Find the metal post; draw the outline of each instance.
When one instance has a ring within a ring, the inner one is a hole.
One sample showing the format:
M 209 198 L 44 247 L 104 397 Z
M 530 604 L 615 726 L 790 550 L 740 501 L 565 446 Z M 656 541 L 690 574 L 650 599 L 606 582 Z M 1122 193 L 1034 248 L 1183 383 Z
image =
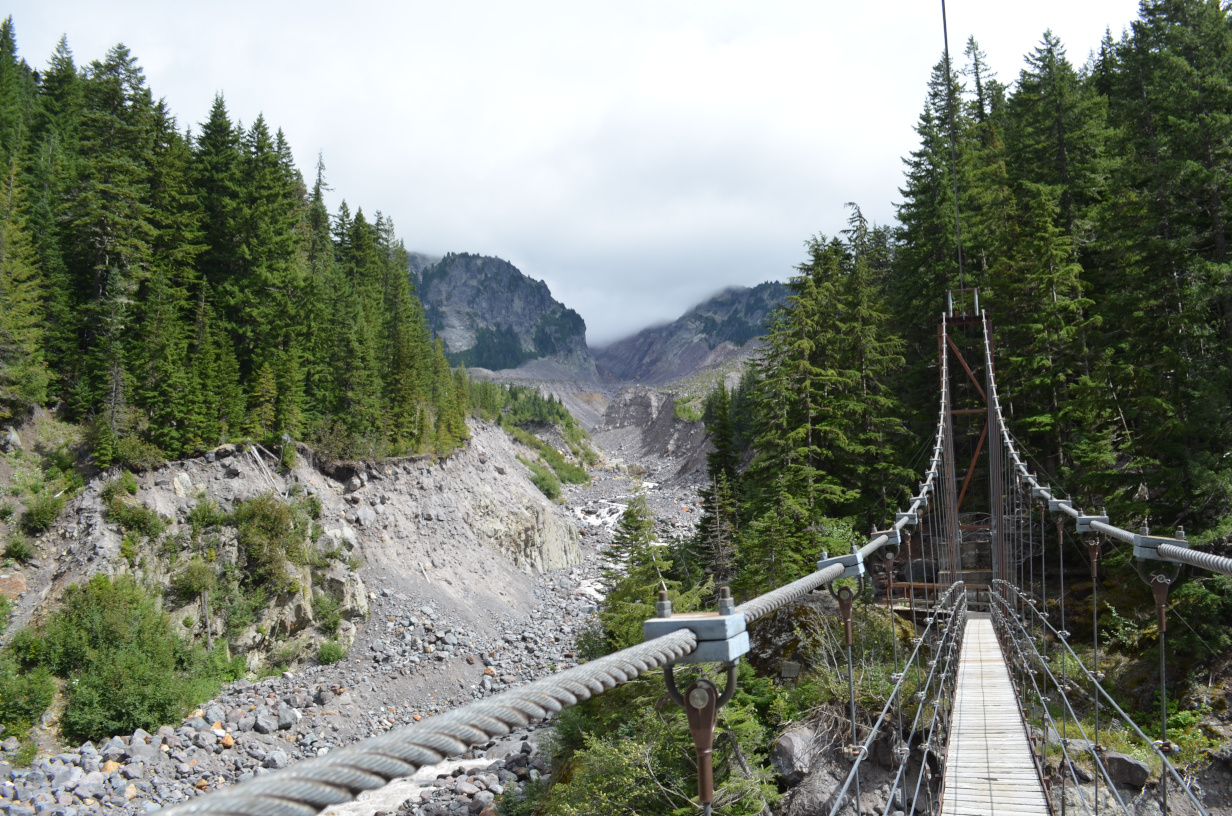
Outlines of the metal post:
M 1166 678 L 1166 626 L 1167 598 L 1174 578 L 1159 574 L 1152 574 L 1149 582 L 1153 593 L 1156 606 L 1159 635 L 1159 658 L 1161 713 L 1161 739 L 1158 749 L 1166 756 L 1172 752 L 1173 746 L 1167 738 L 1167 722 L 1168 718 Z M 1164 816 L 1168 815 L 1167 770 L 1166 765 L 1161 768 L 1161 788 L 1162 810 Z
M 1099 712 L 1100 706 L 1098 685 L 1102 677 L 1099 671 L 1098 603 L 1098 564 L 1100 553 L 1100 541 L 1096 537 L 1086 542 L 1091 567 L 1093 626 L 1093 648 L 1092 669 L 1093 687 L 1092 691 L 1094 723 L 1092 753 L 1097 765 L 1102 748 L 1099 743 Z M 1099 772 L 1093 773 L 1094 795 L 1094 815 L 1098 816 L 1099 810 L 1098 788 L 1099 784 Z
M 836 594 L 844 624 L 844 630 L 847 665 L 847 676 L 849 688 L 849 698 L 851 729 L 851 742 L 847 752 L 854 762 L 859 763 L 861 748 L 858 743 L 852 650 L 853 639 L 852 612 L 854 593 L 849 587 L 841 587 Z M 855 778 L 856 815 L 862 816 L 860 771 L 857 763 Z

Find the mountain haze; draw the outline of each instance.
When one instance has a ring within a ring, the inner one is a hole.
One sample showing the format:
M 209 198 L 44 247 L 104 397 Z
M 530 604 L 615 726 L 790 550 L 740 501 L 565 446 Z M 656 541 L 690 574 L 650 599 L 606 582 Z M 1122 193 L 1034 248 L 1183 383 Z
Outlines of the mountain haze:
M 766 320 L 787 295 L 787 287 L 779 282 L 766 282 L 753 287 L 730 287 L 702 302 L 671 323 L 646 329 L 595 351 L 594 355 L 601 377 L 609 381 L 642 383 L 652 385 L 667 383 L 734 356 L 740 349 L 764 334 Z

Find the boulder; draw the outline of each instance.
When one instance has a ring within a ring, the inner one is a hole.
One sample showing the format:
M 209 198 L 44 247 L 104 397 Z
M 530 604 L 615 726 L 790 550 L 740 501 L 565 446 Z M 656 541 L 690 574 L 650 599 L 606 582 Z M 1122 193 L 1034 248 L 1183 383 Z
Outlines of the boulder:
M 1104 762 L 1112 781 L 1140 789 L 1145 785 L 1150 776 L 1150 768 L 1147 763 L 1121 753 L 1110 751 L 1104 754 Z
M 22 441 L 14 428 L 8 428 L 0 437 L 0 452 L 11 453 L 23 449 Z
M 777 741 L 772 752 L 771 761 L 773 768 L 786 785 L 793 786 L 802 781 L 811 768 L 814 738 L 812 732 L 806 729 L 795 729 L 785 732 Z
M 190 478 L 186 472 L 179 472 L 172 478 L 172 487 L 174 492 L 177 497 L 183 498 L 191 496 L 193 492 L 193 486 Z

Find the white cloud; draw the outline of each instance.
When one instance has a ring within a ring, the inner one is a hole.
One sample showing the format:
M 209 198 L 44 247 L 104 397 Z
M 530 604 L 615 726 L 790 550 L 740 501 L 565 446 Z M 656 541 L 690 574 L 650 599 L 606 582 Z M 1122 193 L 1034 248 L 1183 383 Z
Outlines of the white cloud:
M 672 318 L 715 289 L 789 275 L 808 234 L 842 229 L 847 201 L 857 201 L 877 222 L 890 222 L 930 69 L 941 54 L 940 4 L 905 0 L 873 4 L 784 2 L 460 3 L 107 3 L 44 0 L 11 4 L 22 55 L 39 67 L 65 32 L 80 62 L 96 58 L 123 40 L 141 60 L 156 96 L 165 96 L 184 124 L 203 121 L 215 91 L 223 91 L 233 114 L 249 123 L 262 111 L 271 124 L 284 129 L 307 176 L 323 150 L 330 183 L 351 205 L 392 215 L 409 247 L 427 252 L 467 251 L 504 256 L 535 278 L 546 279 L 557 297 L 586 317 L 593 342 L 608 340 L 652 322 Z M 1137 0 L 1008 4 L 953 0 L 948 5 L 952 51 L 957 63 L 969 33 L 974 33 L 1003 81 L 1012 81 L 1044 29 L 1051 26 L 1080 64 L 1109 25 L 1116 36 L 1136 14 Z

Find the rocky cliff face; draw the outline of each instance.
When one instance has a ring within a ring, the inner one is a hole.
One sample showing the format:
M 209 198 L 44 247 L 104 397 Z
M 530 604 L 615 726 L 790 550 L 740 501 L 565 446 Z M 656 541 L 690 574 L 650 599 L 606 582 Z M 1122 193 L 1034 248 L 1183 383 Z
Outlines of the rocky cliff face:
M 472 619 L 478 609 L 495 618 L 523 610 L 532 602 L 532 574 L 581 563 L 577 526 L 565 509 L 548 501 L 531 482 L 517 455 L 524 451 L 499 428 L 477 423 L 467 448 L 441 461 L 424 458 L 313 466 L 309 449 L 301 449 L 300 463 L 284 475 L 262 451 L 229 446 L 137 476 L 137 492 L 124 501 L 156 511 L 168 525 L 160 541 L 127 546 L 122 531 L 104 516 L 103 477 L 89 484 L 38 542 L 41 557 L 29 565 L 0 574 L 0 590 L 16 598 L 13 630 L 57 601 L 66 587 L 98 573 L 132 573 L 144 584 L 166 589 L 192 554 L 190 513 L 207 500 L 226 512 L 240 502 L 267 493 L 314 498 L 320 509 L 301 546 L 313 553 L 309 567 L 286 563 L 292 589 L 273 597 L 240 632 L 192 598 L 180 598 L 170 591 L 164 593 L 172 620 L 182 635 L 228 643 L 232 653 L 246 655 L 251 670 L 258 670 L 275 650 L 285 654 L 290 647 L 306 657 L 331 636 L 348 649 L 369 609 L 368 583 L 408 592 Z M 221 525 L 208 530 L 211 563 L 224 565 L 240 563 L 235 528 Z M 320 597 L 330 595 L 342 622 L 333 633 L 320 629 Z
M 766 282 L 752 288 L 734 287 L 723 291 L 695 307 L 670 324 L 650 328 L 593 352 L 601 378 L 613 382 L 634 382 L 650 385 L 664 384 L 719 365 L 735 356 L 763 334 L 766 319 L 787 294 L 786 285 L 776 282 Z
M 592 432 L 593 439 L 605 450 L 619 459 L 630 459 L 647 464 L 667 477 L 663 480 L 671 486 L 696 485 L 704 481 L 706 469 L 706 454 L 711 448 L 703 422 L 687 422 L 674 418 L 675 399 L 671 396 L 643 386 L 629 386 L 622 389 L 607 405 L 602 424 Z
M 595 378 L 594 363 L 586 343 L 584 319 L 554 299 L 546 283 L 529 278 L 508 262 L 494 257 L 450 253 L 436 263 L 412 274 L 431 329 L 442 339 L 452 362 L 494 370 L 511 369 L 541 359 L 567 370 L 574 377 Z

